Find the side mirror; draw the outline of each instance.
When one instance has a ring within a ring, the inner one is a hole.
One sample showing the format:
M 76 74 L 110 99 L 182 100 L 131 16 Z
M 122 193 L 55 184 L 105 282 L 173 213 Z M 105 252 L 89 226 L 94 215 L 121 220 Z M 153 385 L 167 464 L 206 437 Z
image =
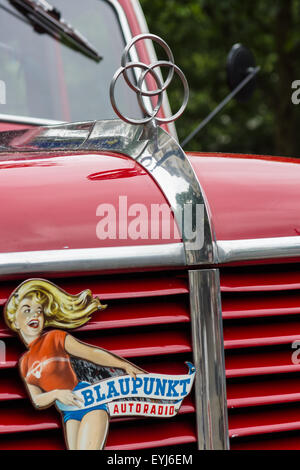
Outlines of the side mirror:
M 227 58 L 227 80 L 231 91 L 215 109 L 190 133 L 181 144 L 182 148 L 218 114 L 234 97 L 240 102 L 245 102 L 250 99 L 256 87 L 256 76 L 260 70 L 260 66 L 256 66 L 254 57 L 251 51 L 240 44 L 235 44 L 230 51 Z
M 255 59 L 254 56 L 250 50 L 244 46 L 240 44 L 235 44 L 231 49 L 228 55 L 227 60 L 227 79 L 230 90 L 233 91 L 256 67 Z M 240 102 L 244 102 L 248 101 L 251 97 L 256 87 L 256 79 L 254 76 L 243 88 L 243 89 L 236 94 L 235 98 Z

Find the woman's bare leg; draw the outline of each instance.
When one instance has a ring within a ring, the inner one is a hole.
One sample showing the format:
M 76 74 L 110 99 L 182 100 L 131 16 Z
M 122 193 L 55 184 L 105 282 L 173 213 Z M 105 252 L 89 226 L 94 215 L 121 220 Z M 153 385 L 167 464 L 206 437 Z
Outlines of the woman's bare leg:
M 65 424 L 65 435 L 67 443 L 67 446 L 69 450 L 77 450 L 77 442 L 79 427 L 81 422 L 80 421 L 71 419 L 72 420 L 68 420 Z
M 78 433 L 77 442 L 77 450 L 101 450 L 105 445 L 106 439 L 109 423 L 109 418 L 107 412 L 104 410 L 93 410 L 88 413 L 82 418 L 79 429 Z

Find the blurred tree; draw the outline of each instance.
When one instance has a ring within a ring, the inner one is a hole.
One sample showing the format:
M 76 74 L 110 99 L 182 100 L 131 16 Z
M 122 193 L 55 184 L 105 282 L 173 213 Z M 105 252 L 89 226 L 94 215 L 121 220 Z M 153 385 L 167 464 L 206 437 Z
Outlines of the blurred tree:
M 300 136 L 298 130 L 300 123 L 300 106 L 292 104 L 292 82 L 300 78 L 300 63 L 297 59 L 300 49 L 300 0 L 254 0 L 250 2 L 235 0 L 140 0 L 151 32 L 164 38 L 173 51 L 176 64 L 180 66 L 186 75 L 190 86 L 190 98 L 187 110 L 177 123 L 177 131 L 181 142 L 196 126 L 229 92 L 226 80 L 226 60 L 228 52 L 234 43 L 240 42 L 252 50 L 258 63 L 262 68 L 257 81 L 258 87 L 250 101 L 242 104 L 233 101 L 205 128 L 188 144 L 187 149 L 192 150 L 255 153 L 300 156 Z M 179 83 L 168 92 L 172 109 L 176 111 L 181 103 L 182 92 Z

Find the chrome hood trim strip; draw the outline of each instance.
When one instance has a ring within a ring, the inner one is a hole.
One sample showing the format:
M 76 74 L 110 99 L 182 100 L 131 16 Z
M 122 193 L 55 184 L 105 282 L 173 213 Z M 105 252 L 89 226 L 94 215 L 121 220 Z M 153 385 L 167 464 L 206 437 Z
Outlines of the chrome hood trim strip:
M 217 253 L 217 262 L 221 264 L 242 261 L 249 261 L 287 258 L 300 257 L 300 236 L 288 237 L 266 238 L 256 239 L 234 240 L 229 240 L 219 241 L 216 243 Z
M 99 248 L 75 249 L 5 253 L 0 254 L 0 279 L 16 275 L 19 277 L 31 275 L 46 275 L 83 273 L 86 274 L 131 270 L 170 267 L 182 267 L 185 263 L 184 248 L 182 243 L 175 244 L 173 244 Z

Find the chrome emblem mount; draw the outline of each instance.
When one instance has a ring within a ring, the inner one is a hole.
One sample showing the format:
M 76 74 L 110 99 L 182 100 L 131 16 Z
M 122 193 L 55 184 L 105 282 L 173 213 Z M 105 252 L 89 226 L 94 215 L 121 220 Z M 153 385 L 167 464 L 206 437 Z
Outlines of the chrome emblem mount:
M 170 123 L 178 119 L 184 111 L 187 105 L 189 97 L 189 88 L 187 80 L 183 72 L 174 62 L 173 54 L 167 43 L 159 37 L 153 34 L 146 33 L 135 36 L 126 46 L 122 55 L 121 62 L 121 67 L 117 70 L 112 79 L 110 86 L 110 99 L 113 108 L 118 117 L 127 123 L 139 125 L 152 122 L 156 124 Z M 115 90 L 116 82 L 122 74 L 127 84 L 137 95 L 137 99 L 140 107 L 145 117 L 142 119 L 136 119 L 130 118 L 121 113 L 116 103 L 115 96 Z M 165 50 L 168 60 L 160 60 L 148 65 L 142 62 L 138 62 L 129 61 L 129 53 L 132 48 L 138 41 L 150 39 L 160 45 Z M 183 101 L 181 106 L 177 113 L 169 117 L 157 117 L 163 102 L 163 95 L 173 78 L 175 72 L 181 80 L 184 91 Z M 148 90 L 145 85 L 146 78 L 149 73 L 152 77 L 156 84 L 156 90 Z M 129 77 L 129 70 L 136 72 L 137 68 L 140 72 L 135 85 Z M 159 71 L 156 71 L 161 67 L 169 68 L 168 76 L 164 82 Z M 157 97 L 157 104 L 153 105 L 152 98 Z

